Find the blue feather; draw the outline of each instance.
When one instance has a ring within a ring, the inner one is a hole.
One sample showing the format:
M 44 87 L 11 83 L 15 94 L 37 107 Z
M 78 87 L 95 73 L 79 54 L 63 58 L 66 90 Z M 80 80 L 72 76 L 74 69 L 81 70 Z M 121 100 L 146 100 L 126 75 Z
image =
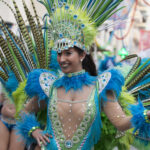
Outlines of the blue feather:
M 100 60 L 99 63 L 99 68 L 98 69 L 99 73 L 103 73 L 101 72 L 105 71 L 111 67 L 118 65 L 117 64 L 115 61 L 115 57 L 113 57 L 105 56 L 104 60 Z M 109 61 L 111 61 L 111 66 L 109 65 Z
M 15 75 L 12 71 L 10 74 L 9 72 L 9 77 L 6 83 L 5 82 L 5 87 L 6 89 L 9 93 L 11 96 L 12 92 L 13 92 L 17 89 L 18 85 L 18 80 L 17 80 Z
M 143 106 L 142 101 L 141 103 L 140 99 L 138 105 L 131 105 L 129 106 L 129 110 L 130 110 L 133 116 L 131 120 L 132 127 L 134 128 L 133 134 L 134 133 L 137 131 L 138 131 L 138 136 L 139 136 L 144 139 L 149 139 L 150 137 L 150 123 L 148 123 L 146 122 L 144 114 L 143 115 L 144 110 L 146 110 Z M 145 141 L 144 142 L 145 144 Z
M 54 82 L 54 87 L 58 88 L 60 87 L 64 87 L 66 91 L 66 92 L 70 90 L 71 89 L 76 90 L 74 91 L 81 89 L 83 89 L 81 88 L 85 85 L 89 86 L 94 84 L 97 79 L 96 77 L 92 76 L 90 76 L 86 71 L 85 73 L 75 76 L 70 77 L 64 76 Z
M 17 132 L 17 134 L 21 137 L 19 138 L 24 140 L 22 141 L 26 141 L 24 142 L 28 145 L 30 145 L 31 143 L 35 143 L 36 142 L 35 139 L 34 139 L 28 135 L 29 131 L 34 127 L 39 127 L 40 129 L 40 124 L 38 123 L 34 114 L 25 114 L 25 113 L 21 115 L 21 119 L 20 120 L 16 122 L 16 126 L 15 129 Z
M 49 68 L 55 71 L 56 72 L 59 70 L 61 70 L 59 64 L 57 60 L 57 51 L 51 50 L 51 54 L 50 58 L 51 56 L 50 61 L 51 59 L 50 63 Z

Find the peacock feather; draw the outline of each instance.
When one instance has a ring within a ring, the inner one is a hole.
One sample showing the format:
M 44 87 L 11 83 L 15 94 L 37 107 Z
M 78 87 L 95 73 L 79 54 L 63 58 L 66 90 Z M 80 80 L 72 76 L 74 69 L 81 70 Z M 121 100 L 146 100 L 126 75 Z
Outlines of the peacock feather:
M 24 21 L 22 17 L 18 7 L 15 1 L 16 0 L 13 0 L 13 2 L 16 12 L 17 19 L 18 21 L 18 25 L 20 29 L 22 35 L 28 47 L 28 48 L 32 55 L 35 55 L 37 59 L 37 54 L 35 48 L 33 46 L 32 41 L 27 29 Z M 30 67 L 35 68 L 35 64 L 33 63 L 30 65 L 34 65 Z M 34 62 L 33 59 L 32 57 L 32 62 Z
M 7 81 L 9 77 L 8 76 L 7 74 L 0 70 L 0 78 L 1 78 L 5 81 Z
M 31 65 L 31 59 L 30 61 L 31 58 L 29 56 L 28 52 L 27 52 L 25 47 L 21 40 L 11 31 L 7 25 L 0 16 L 3 26 L 5 26 L 6 30 L 9 34 L 9 35 L 11 38 L 12 40 L 13 38 L 13 43 L 15 43 L 16 47 L 20 53 L 22 53 L 23 56 L 22 57 L 21 55 L 22 59 L 20 60 L 27 72 L 30 72 L 31 71 L 29 65 L 30 63 Z M 23 62 L 22 60 L 23 59 Z
M 150 73 L 150 65 L 147 66 L 138 74 L 139 75 L 135 77 L 133 81 L 130 82 L 127 86 L 128 89 L 132 88 L 131 87 L 136 85 L 147 73 Z
M 44 51 L 46 48 L 44 42 L 42 30 L 42 27 L 40 23 L 39 18 L 37 14 L 37 12 L 33 2 L 33 0 L 31 0 L 31 3 L 34 11 L 35 17 L 37 21 L 37 27 L 39 34 L 39 38 L 40 36 L 39 41 L 40 39 L 41 49 L 43 54 L 43 58 L 47 57 L 46 56 L 46 52 Z M 44 59 L 43 62 L 44 62 L 46 66 L 45 65 L 46 69 L 48 67 L 46 62 Z
M 15 65 L 15 61 L 13 57 L 11 52 L 10 52 L 8 43 L 4 40 L 4 39 L 0 34 L 0 47 L 2 48 L 3 52 L 5 55 L 8 62 L 9 66 L 11 69 L 12 71 L 13 69 L 13 73 L 14 72 L 16 76 L 19 81 L 22 81 L 22 79 L 20 75 L 16 66 Z M 1 28 L 1 24 L 0 26 Z
M 126 56 L 125 59 L 124 59 L 120 62 L 131 59 L 136 57 L 137 59 L 133 66 L 132 67 L 129 73 L 128 74 L 125 79 L 127 80 L 129 77 L 138 67 L 140 65 L 141 59 L 140 57 L 137 56 L 139 55 L 133 54 L 132 55 Z

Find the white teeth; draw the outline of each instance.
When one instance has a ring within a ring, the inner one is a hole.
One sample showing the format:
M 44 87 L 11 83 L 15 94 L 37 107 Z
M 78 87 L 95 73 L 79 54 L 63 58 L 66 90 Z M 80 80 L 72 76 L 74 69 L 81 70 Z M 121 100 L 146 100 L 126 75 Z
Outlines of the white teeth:
M 69 66 L 68 64 L 65 64 L 61 65 L 61 67 L 65 68 Z

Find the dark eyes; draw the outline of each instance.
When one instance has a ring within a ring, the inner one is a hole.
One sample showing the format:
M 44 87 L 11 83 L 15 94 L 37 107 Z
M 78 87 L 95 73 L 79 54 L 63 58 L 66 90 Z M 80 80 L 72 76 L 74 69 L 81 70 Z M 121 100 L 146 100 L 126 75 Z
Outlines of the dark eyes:
M 65 55 L 68 56 L 72 54 L 72 52 L 68 51 L 63 51 L 65 52 L 57 53 L 58 57 L 59 56 Z
M 72 54 L 72 52 L 67 52 L 65 53 L 67 56 Z

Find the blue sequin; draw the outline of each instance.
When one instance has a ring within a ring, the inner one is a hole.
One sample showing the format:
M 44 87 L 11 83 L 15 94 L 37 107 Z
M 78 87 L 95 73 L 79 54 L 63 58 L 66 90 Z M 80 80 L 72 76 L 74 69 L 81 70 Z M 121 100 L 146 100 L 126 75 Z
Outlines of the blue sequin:
M 73 18 L 76 19 L 79 17 L 76 15 L 75 14 Z
M 65 143 L 66 148 L 71 148 L 73 144 L 71 140 L 67 140 Z
M 63 36 L 62 32 L 61 34 L 60 32 L 59 37 L 62 38 Z
M 65 9 L 68 10 L 69 8 L 68 4 L 66 7 L 65 5 Z
M 55 12 L 55 9 L 53 8 L 50 10 L 53 12 Z
M 78 42 L 74 41 L 74 45 L 78 44 L 76 43 Z
M 81 28 L 84 28 L 86 26 L 83 24 L 82 23 Z

